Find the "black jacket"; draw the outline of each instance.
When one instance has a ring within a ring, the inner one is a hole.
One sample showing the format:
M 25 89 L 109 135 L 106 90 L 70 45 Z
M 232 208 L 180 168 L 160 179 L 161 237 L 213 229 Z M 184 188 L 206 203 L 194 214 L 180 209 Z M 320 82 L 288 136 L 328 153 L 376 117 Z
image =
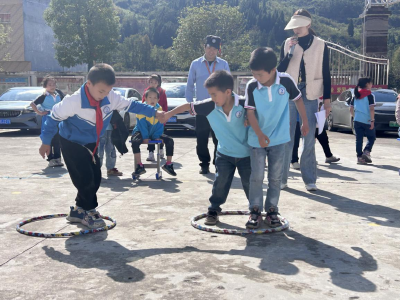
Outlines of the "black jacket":
M 113 128 L 112 130 L 111 137 L 112 142 L 117 149 L 121 154 L 122 155 L 128 152 L 128 150 L 126 146 L 126 141 L 129 136 L 129 132 L 124 123 L 123 119 L 119 113 L 116 109 L 113 113 L 112 117 L 110 122 Z

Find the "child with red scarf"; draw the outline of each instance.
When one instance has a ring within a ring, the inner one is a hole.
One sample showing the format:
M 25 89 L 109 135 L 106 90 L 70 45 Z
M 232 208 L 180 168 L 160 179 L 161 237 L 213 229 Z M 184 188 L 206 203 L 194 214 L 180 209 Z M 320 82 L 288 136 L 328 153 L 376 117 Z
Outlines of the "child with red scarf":
M 113 68 L 106 64 L 98 64 L 91 68 L 88 74 L 86 83 L 77 91 L 73 95 L 67 96 L 59 103 L 54 106 L 50 116 L 43 124 L 41 136 L 42 143 L 39 152 L 43 158 L 50 153 L 50 143 L 58 128 L 65 162 L 73 184 L 78 190 L 75 207 L 71 206 L 67 220 L 71 222 L 79 222 L 92 229 L 107 226 L 96 209 L 98 205 L 96 193 L 100 186 L 101 178 L 101 171 L 99 158 L 97 153 L 100 137 L 104 135 L 107 127 L 110 122 L 113 111 L 126 109 L 130 112 L 163 119 L 163 112 L 157 112 L 154 107 L 127 99 L 112 90 L 115 80 L 115 74 Z
M 165 90 L 161 88 L 162 79 L 160 75 L 156 74 L 152 74 L 149 78 L 149 86 L 145 89 L 144 93 L 144 95 L 149 88 L 154 88 L 158 91 L 159 95 L 159 101 L 158 103 L 161 107 L 164 112 L 168 112 L 168 105 L 167 98 Z M 155 161 L 154 152 L 155 148 L 155 144 L 149 144 L 147 148 L 149 152 L 149 157 L 145 160 L 150 161 Z M 164 160 L 164 144 L 161 144 L 160 149 L 160 158 Z M 145 100 L 144 97 L 143 97 L 142 101 L 144 104 Z
M 356 135 L 356 141 L 357 163 L 362 164 L 372 163 L 371 155 L 370 155 L 376 136 L 374 125 L 374 114 L 375 98 L 373 94 L 371 94 L 372 82 L 371 78 L 366 77 L 358 79 L 358 83 L 354 90 L 354 96 L 350 103 L 350 111 L 354 121 L 354 128 Z M 368 141 L 363 151 L 362 149 L 364 136 L 367 136 Z

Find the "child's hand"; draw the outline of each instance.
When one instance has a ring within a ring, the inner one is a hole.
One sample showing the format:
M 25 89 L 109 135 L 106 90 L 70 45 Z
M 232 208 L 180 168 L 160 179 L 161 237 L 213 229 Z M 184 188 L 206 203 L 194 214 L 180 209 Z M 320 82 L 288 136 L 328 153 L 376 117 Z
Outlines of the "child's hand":
M 161 123 L 167 123 L 165 122 L 169 119 L 164 115 L 166 115 L 164 111 L 157 111 L 156 113 L 156 117 L 159 121 Z
M 370 130 L 374 129 L 374 122 L 372 121 L 371 123 Z
M 43 112 L 38 112 L 39 115 L 44 116 L 44 115 L 48 115 L 50 113 L 47 111 L 41 111 Z
M 50 145 L 42 144 L 40 148 L 39 147 L 39 152 L 43 159 L 45 159 L 46 155 L 48 157 L 50 153 L 51 149 L 51 146 Z
M 308 123 L 303 123 L 301 127 L 301 132 L 303 137 L 305 137 L 309 132 L 309 127 Z
M 244 122 L 244 126 L 247 127 L 250 125 L 248 119 L 246 118 Z
M 265 148 L 268 147 L 268 146 L 270 142 L 269 137 L 264 134 L 263 133 L 258 136 L 259 143 L 261 148 Z
M 143 139 L 143 143 L 142 141 L 143 144 L 148 144 L 150 140 L 151 139 Z

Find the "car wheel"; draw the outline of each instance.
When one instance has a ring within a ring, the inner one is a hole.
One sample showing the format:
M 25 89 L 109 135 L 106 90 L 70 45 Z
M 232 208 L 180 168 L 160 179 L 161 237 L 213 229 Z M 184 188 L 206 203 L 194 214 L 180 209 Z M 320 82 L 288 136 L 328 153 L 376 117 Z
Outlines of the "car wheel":
M 331 112 L 328 116 L 327 121 L 327 129 L 330 131 L 337 131 L 337 128 L 335 128 L 333 122 L 333 117 Z
M 126 114 L 125 112 L 124 119 L 124 123 L 127 129 L 130 130 L 130 117 L 128 111 Z

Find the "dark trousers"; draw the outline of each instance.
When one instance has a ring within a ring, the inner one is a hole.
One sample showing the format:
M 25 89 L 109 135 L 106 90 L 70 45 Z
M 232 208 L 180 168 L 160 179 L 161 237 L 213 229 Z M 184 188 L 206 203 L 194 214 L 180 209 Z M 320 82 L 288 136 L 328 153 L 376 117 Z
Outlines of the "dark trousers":
M 88 150 L 93 151 L 95 147 L 95 143 L 88 144 L 84 146 L 78 144 L 70 141 L 60 136 L 60 140 L 63 153 L 64 160 L 72 181 L 72 182 L 78 191 L 76 198 L 76 205 L 83 208 L 85 210 L 90 210 L 96 208 L 98 205 L 96 194 L 100 186 L 101 180 L 101 174 L 100 161 L 97 154 L 94 155 L 95 163 L 93 160 L 91 152 Z
M 140 146 L 143 142 L 143 138 L 140 132 L 135 132 L 132 136 L 131 141 L 133 153 L 140 153 Z M 174 146 L 174 142 L 172 138 L 164 134 L 162 134 L 160 138 L 163 142 L 165 144 L 166 150 L 166 155 L 169 156 L 173 156 Z
M 375 128 L 371 130 L 369 124 L 365 124 L 365 123 L 354 121 L 354 127 L 356 134 L 356 147 L 357 157 L 361 157 L 363 153 L 363 149 L 362 150 L 364 134 L 367 137 L 368 141 L 364 149 L 364 151 L 368 151 L 371 152 L 376 138 Z
M 211 204 L 209 208 L 210 211 L 216 211 L 220 212 L 221 210 L 220 206 L 225 203 L 229 192 L 236 169 L 238 170 L 241 180 L 243 188 L 245 192 L 247 198 L 249 199 L 249 192 L 251 169 L 250 157 L 240 158 L 236 158 L 224 155 L 218 152 L 217 151 L 215 164 L 216 168 L 215 180 L 213 184 L 212 194 L 209 200 Z
M 295 130 L 294 143 L 293 147 L 292 158 L 291 163 L 294 163 L 299 161 L 298 152 L 299 145 L 300 143 L 301 133 L 300 126 L 300 122 L 297 122 L 296 128 Z
M 315 136 L 319 142 L 322 147 L 326 158 L 329 158 L 333 156 L 333 155 L 331 152 L 329 144 L 329 139 L 326 131 L 325 128 L 323 129 L 322 133 L 318 135 L 318 129 L 317 127 L 315 134 Z
M 49 155 L 47 159 L 47 161 L 49 161 L 53 159 L 57 159 L 61 158 L 61 152 L 60 137 L 58 133 L 57 131 L 57 133 L 53 138 L 51 142 L 51 150 Z M 50 117 L 49 114 L 47 115 L 42 116 L 42 128 L 44 128 L 44 124 L 46 120 L 46 119 Z
M 196 149 L 198 157 L 200 161 L 200 167 L 208 167 L 210 163 L 211 159 L 210 154 L 208 148 L 208 144 L 210 132 L 211 132 L 212 137 L 214 145 L 214 155 L 213 164 L 215 164 L 216 152 L 218 141 L 208 121 L 207 117 L 198 115 L 196 118 L 196 130 L 197 144 Z
M 60 137 L 58 133 L 53 137 L 53 138 L 51 142 L 51 151 L 47 159 L 49 161 L 53 159 L 57 159 L 61 158 L 61 152 Z
M 316 128 L 315 135 L 315 139 L 316 137 L 322 147 L 326 158 L 329 158 L 333 156 L 330 149 L 329 142 L 329 140 L 325 127 L 320 135 L 318 135 L 318 128 Z M 300 124 L 301 123 L 297 122 L 296 130 L 295 133 L 293 150 L 291 163 L 298 162 L 299 158 L 298 155 L 298 151 L 301 134 Z

